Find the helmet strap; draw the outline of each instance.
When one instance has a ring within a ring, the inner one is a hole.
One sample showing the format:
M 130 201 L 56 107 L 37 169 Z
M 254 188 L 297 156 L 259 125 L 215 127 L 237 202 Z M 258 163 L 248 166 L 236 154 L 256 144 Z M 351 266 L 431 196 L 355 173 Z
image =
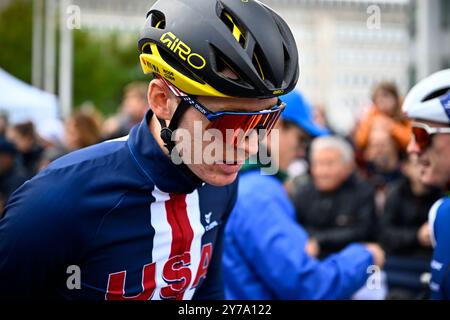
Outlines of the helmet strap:
M 165 120 L 161 119 L 158 116 L 157 118 L 161 126 L 160 136 L 164 143 L 164 145 L 168 150 L 170 155 L 175 145 L 174 141 L 172 140 L 172 136 L 173 132 L 177 129 L 181 118 L 190 106 L 190 105 L 182 99 L 175 111 L 171 120 L 170 121 L 169 126 L 167 126 Z
M 190 106 L 189 104 L 182 99 L 180 103 L 177 107 L 171 120 L 168 127 L 166 124 L 166 121 L 157 117 L 158 120 L 161 126 L 160 136 L 163 141 L 165 146 L 169 152 L 169 156 L 170 158 L 173 148 L 174 150 L 175 144 L 172 140 L 172 134 L 178 127 L 180 119 Z M 202 183 L 203 181 L 198 177 L 183 163 L 182 163 L 178 165 L 178 169 L 179 168 L 196 183 Z

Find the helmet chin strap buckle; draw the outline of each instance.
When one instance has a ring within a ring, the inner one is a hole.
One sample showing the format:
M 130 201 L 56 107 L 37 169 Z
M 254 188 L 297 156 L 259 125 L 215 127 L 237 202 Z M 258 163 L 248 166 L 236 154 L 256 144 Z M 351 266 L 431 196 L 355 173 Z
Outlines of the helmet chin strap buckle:
M 160 136 L 164 143 L 164 145 L 167 149 L 169 152 L 169 156 L 175 146 L 174 141 L 172 141 L 172 137 L 173 131 L 166 125 L 165 120 L 163 120 L 159 118 L 157 118 L 160 123 L 161 127 Z
M 182 101 L 178 106 L 168 126 L 166 125 L 166 121 L 157 117 L 157 119 L 161 126 L 160 136 L 164 143 L 165 148 L 169 151 L 169 156 L 171 159 L 172 151 L 175 147 L 175 143 L 172 139 L 173 132 L 177 129 L 180 120 L 182 116 L 187 110 L 190 106 Z M 203 181 L 190 170 L 185 164 L 181 163 L 178 166 L 184 173 L 190 177 L 195 181 L 199 183 Z
M 161 129 L 160 134 L 161 139 L 167 144 L 169 140 L 170 141 L 171 141 L 172 131 L 168 128 L 166 127 Z
M 172 151 L 175 146 L 175 142 L 172 139 L 173 132 L 178 128 L 179 123 L 182 116 L 187 110 L 191 106 L 182 99 L 177 107 L 168 126 L 166 125 L 166 121 L 157 117 L 158 120 L 161 126 L 160 136 L 164 143 L 164 146 L 169 150 L 169 156 L 171 156 Z

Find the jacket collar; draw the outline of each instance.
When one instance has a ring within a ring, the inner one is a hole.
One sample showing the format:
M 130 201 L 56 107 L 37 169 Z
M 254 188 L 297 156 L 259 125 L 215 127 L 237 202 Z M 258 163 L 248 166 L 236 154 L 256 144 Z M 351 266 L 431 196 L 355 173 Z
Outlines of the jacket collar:
M 140 169 L 149 180 L 153 184 L 162 191 L 168 193 L 182 193 L 187 194 L 192 192 L 197 188 L 201 186 L 202 181 L 191 172 L 185 164 L 179 165 L 174 164 L 168 156 L 163 153 L 163 151 L 150 131 L 149 126 L 150 121 L 154 113 L 149 109 L 141 123 L 132 128 L 128 139 L 128 143 L 130 150 Z

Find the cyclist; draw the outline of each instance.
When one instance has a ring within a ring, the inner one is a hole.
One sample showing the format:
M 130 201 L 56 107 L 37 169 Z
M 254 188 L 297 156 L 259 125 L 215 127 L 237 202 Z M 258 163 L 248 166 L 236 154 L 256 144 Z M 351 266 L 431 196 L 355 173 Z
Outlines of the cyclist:
M 241 165 L 249 155 L 257 151 L 257 140 L 252 133 L 255 129 L 265 129 L 268 133 L 285 106 L 277 97 L 294 89 L 298 78 L 298 53 L 292 33 L 282 18 L 270 8 L 257 1 L 213 0 L 157 1 L 148 13 L 145 25 L 139 40 L 140 61 L 144 71 L 155 75 L 148 88 L 148 103 L 150 108 L 141 123 L 133 128 L 127 137 L 99 144 L 70 154 L 58 160 L 15 192 L 6 207 L 5 217 L 0 222 L 0 297 L 14 298 L 111 299 L 212 299 L 224 297 L 220 266 L 223 228 L 236 199 L 236 178 Z M 243 132 L 245 139 L 213 140 L 212 145 L 225 149 L 224 160 L 231 151 L 244 156 L 233 161 L 199 162 L 189 160 L 187 149 L 179 153 L 182 163 L 174 161 L 180 149 L 175 147 L 176 132 L 188 132 L 192 143 L 199 141 L 194 132 L 199 123 L 201 134 L 210 129 L 222 132 L 227 130 Z
M 450 68 L 438 72 L 422 80 L 411 89 L 404 101 L 403 109 L 409 118 L 414 120 L 412 129 L 413 138 L 408 148 L 409 153 L 416 155 L 421 172 L 421 179 L 425 184 L 448 188 L 450 184 L 450 140 Z M 450 235 L 448 231 L 450 224 L 450 197 L 448 196 L 437 201 L 430 210 L 429 217 L 429 228 L 424 231 L 434 246 L 433 259 L 431 263 L 432 278 L 430 283 L 431 295 L 432 299 L 450 299 Z

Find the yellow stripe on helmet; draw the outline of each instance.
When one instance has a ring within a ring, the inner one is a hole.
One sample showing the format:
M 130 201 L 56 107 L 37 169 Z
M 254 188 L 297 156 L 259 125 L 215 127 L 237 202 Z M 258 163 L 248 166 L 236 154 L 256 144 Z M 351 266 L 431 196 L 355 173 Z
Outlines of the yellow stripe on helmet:
M 231 15 L 226 12 L 224 12 L 224 14 L 230 21 L 233 25 L 233 28 L 232 33 L 235 38 L 239 43 L 240 41 L 240 37 L 242 37 L 245 41 L 245 38 L 242 32 L 235 22 L 234 21 Z
M 154 43 L 150 43 L 152 54 L 146 53 L 140 54 L 140 60 L 142 69 L 145 74 L 152 73 L 156 73 L 162 76 L 179 89 L 184 92 L 192 95 L 222 97 L 231 97 L 218 91 L 210 85 L 198 82 L 184 75 L 172 67 L 165 61 L 163 59 L 159 53 L 157 45 Z
M 258 58 L 256 54 L 254 52 L 254 57 L 256 61 L 259 68 L 260 74 L 262 78 L 263 81 L 265 79 L 263 71 L 260 63 Z

